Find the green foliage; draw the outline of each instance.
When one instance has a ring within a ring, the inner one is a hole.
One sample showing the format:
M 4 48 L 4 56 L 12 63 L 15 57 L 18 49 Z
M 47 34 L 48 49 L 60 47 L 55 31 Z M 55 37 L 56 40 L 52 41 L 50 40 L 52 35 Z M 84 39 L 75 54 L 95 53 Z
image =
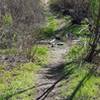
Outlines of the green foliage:
M 66 98 L 71 96 L 74 91 L 75 93 L 75 95 L 73 99 L 74 100 L 94 100 L 95 97 L 97 99 L 95 100 L 99 100 L 100 98 L 100 94 L 98 86 L 99 86 L 100 81 L 100 77 L 94 76 L 96 75 L 92 73 L 92 74 L 89 75 L 91 76 L 88 76 L 89 70 L 88 68 L 92 68 L 94 65 L 86 63 L 84 64 L 78 63 L 76 64 L 72 64 L 68 66 L 65 67 L 64 72 L 64 73 L 68 73 L 67 72 L 69 68 L 73 68 L 73 73 L 70 75 L 69 80 L 70 81 L 65 82 L 67 81 L 63 81 L 62 83 L 63 87 L 61 88 L 62 94 L 62 96 Z M 76 93 L 75 91 L 78 86 L 79 88 L 78 87 L 77 91 Z M 82 81 L 83 79 L 85 80 L 83 81 Z M 85 79 L 83 78 L 85 77 Z M 81 82 L 83 83 L 80 83 Z
M 35 57 L 35 62 L 40 65 L 46 64 L 47 63 L 48 53 L 49 50 L 48 49 L 46 46 L 39 46 L 36 48 Z M 33 50 L 34 52 L 34 47 Z
M 38 47 L 36 51 L 36 54 L 40 56 L 48 55 L 47 54 L 48 48 L 46 47 Z
M 63 87 L 61 88 L 62 96 L 65 97 L 65 100 L 68 96 L 68 98 L 73 96 L 73 99 L 70 100 L 94 100 L 95 97 L 97 99 L 95 100 L 99 100 L 100 98 L 100 94 L 98 86 L 100 85 L 99 82 L 100 84 L 100 77 L 96 76 L 95 71 L 95 70 L 90 73 L 90 69 L 96 66 L 95 64 L 92 64 L 84 62 L 83 59 L 85 57 L 87 50 L 87 44 L 89 40 L 88 38 L 81 38 L 79 43 L 78 43 L 73 46 L 72 47 L 69 51 L 66 57 L 66 61 L 68 62 L 77 60 L 80 62 L 70 64 L 70 65 L 65 66 L 64 71 L 64 73 L 67 73 L 69 69 L 73 69 L 72 73 L 69 76 L 69 81 L 63 81 L 62 83 Z
M 71 60 L 71 58 L 73 59 L 76 59 L 79 58 L 80 55 L 81 55 L 82 52 L 84 51 L 82 49 L 84 48 L 82 46 L 75 46 L 70 49 L 68 56 L 69 58 L 67 58 Z M 72 57 L 70 58 L 70 57 Z M 80 52 L 79 52 L 80 51 Z
M 84 58 L 87 50 L 87 42 L 88 40 L 84 38 L 85 39 L 81 39 L 79 45 L 78 43 L 72 46 L 67 55 L 66 58 L 67 61 L 71 61 L 76 59 L 80 59 Z
M 18 94 L 16 93 L 19 91 L 20 91 L 24 90 L 33 86 L 35 86 L 36 78 L 36 73 L 40 68 L 40 66 L 32 63 L 31 62 L 29 63 L 18 65 L 10 71 L 6 71 L 2 68 L 5 66 L 0 66 L 1 70 L 0 68 L 0 73 L 2 73 L 2 77 L 0 77 L 0 100 L 5 100 L 4 98 L 9 96 L 9 95 L 13 95 L 14 93 L 17 95 L 12 96 L 11 99 L 12 100 L 17 100 L 17 98 L 21 98 L 23 100 L 30 100 L 35 95 L 34 92 L 35 90 L 34 89 L 30 89 L 25 92 Z M 28 95 L 30 94 L 31 96 Z
M 1 74 L 0 79 L 0 100 L 5 100 L 6 97 L 13 96 L 9 99 L 12 100 L 18 100 L 16 99 L 21 98 L 21 100 L 29 100 L 33 99 L 36 92 L 35 85 L 37 84 L 35 84 L 37 80 L 37 75 L 36 77 L 37 72 L 37 70 L 38 72 L 41 67 L 40 65 L 48 63 L 47 62 L 48 48 L 44 46 L 40 46 L 36 48 L 35 55 L 35 59 L 34 63 L 31 62 L 22 64 L 18 64 L 14 67 L 9 70 L 5 70 L 8 65 L 0 65 L 0 76 Z M 8 50 L 4 50 L 2 51 L 1 49 L 1 53 L 4 55 L 9 55 L 16 54 L 16 51 L 13 51 L 16 49 L 9 50 L 11 49 L 6 49 Z M 31 54 L 34 55 L 34 48 L 35 50 L 34 46 L 31 51 Z M 18 92 L 22 91 L 25 90 L 27 90 L 21 93 Z M 33 87 L 35 88 L 30 88 Z
M 89 80 L 84 84 L 83 85 L 79 91 L 78 92 L 75 98 L 76 100 L 80 98 L 82 100 L 93 100 L 95 98 L 97 99 L 95 100 L 99 100 L 100 96 L 99 98 L 100 93 L 99 90 L 98 85 L 95 85 L 100 83 L 100 78 L 98 77 L 92 76 L 90 80 Z M 90 99 L 90 98 L 91 98 L 91 99 Z
M 10 14 L 5 14 L 7 15 L 3 16 L 3 21 L 4 25 L 10 26 L 11 24 L 12 26 L 12 20 L 13 22 L 12 17 Z
M 93 18 L 95 25 L 97 22 L 96 21 L 97 19 L 100 8 L 99 9 L 100 5 L 100 0 L 90 0 L 90 6 L 92 17 Z M 100 25 L 100 21 L 99 19 L 99 23 Z
M 90 34 L 88 27 L 88 25 L 87 24 L 83 24 L 84 22 L 80 25 L 74 25 L 70 27 L 67 29 L 69 33 L 70 32 L 74 34 L 74 36 L 79 36 L 77 37 L 81 36 L 85 36 Z
M 69 15 L 65 16 L 64 15 L 64 19 L 67 21 L 71 21 L 72 20 L 71 16 L 67 16 Z
M 56 19 L 52 16 L 50 16 L 50 18 L 49 16 L 47 20 L 47 24 L 48 25 L 44 26 L 45 27 L 41 29 L 41 33 L 42 33 L 44 37 L 51 37 L 56 29 L 57 29 L 58 24 Z

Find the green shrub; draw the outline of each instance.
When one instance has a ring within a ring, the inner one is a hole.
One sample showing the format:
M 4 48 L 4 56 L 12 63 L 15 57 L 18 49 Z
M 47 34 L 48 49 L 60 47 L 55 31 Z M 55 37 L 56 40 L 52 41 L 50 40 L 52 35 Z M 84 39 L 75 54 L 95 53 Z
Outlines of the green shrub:
M 7 15 L 3 16 L 3 19 L 4 25 L 8 25 L 6 26 L 12 25 L 12 16 L 9 14 L 5 14 Z
M 81 36 L 85 36 L 90 34 L 88 27 L 88 25 L 86 23 L 85 25 L 83 24 L 81 25 L 74 25 L 70 27 L 66 30 L 69 30 L 67 31 L 73 33 L 74 36 L 79 36 L 77 37 Z
M 49 50 L 48 49 L 46 46 L 40 46 L 39 44 L 39 46 L 35 48 L 33 46 L 31 53 L 32 56 L 33 54 L 33 59 L 36 61 L 34 62 L 40 65 L 46 64 L 47 63 L 48 53 Z
M 42 33 L 44 37 L 51 37 L 56 29 L 57 29 L 58 24 L 55 18 L 51 16 L 49 18 L 48 16 L 47 25 L 45 26 L 41 29 L 41 33 Z
M 71 61 L 76 59 L 80 59 L 83 58 L 86 51 L 86 48 L 82 47 L 84 46 L 78 45 L 74 45 L 70 50 L 66 57 L 67 62 L 68 61 Z

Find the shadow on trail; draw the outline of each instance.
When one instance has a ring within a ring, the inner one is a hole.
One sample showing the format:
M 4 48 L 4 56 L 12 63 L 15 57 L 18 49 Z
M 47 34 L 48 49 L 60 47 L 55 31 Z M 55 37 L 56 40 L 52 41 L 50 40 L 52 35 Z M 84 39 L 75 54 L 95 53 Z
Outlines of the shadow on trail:
M 78 90 L 80 90 L 81 86 L 83 86 L 83 84 L 85 84 L 91 77 L 96 69 L 94 68 L 90 69 L 89 71 L 82 79 L 76 87 L 74 91 L 72 93 L 70 97 L 64 100 L 74 100 L 75 95 L 77 94 Z
M 52 75 L 48 77 L 47 75 L 45 76 L 49 78 L 47 79 L 56 79 L 56 81 L 47 89 L 37 98 L 35 99 L 38 100 L 45 100 L 47 97 L 52 91 L 56 86 L 56 85 L 64 79 L 67 79 L 65 80 L 69 79 L 70 75 L 72 74 L 74 69 L 72 68 L 69 69 L 68 67 L 69 70 L 67 70 L 66 74 L 64 74 L 62 73 L 65 66 L 69 65 L 75 62 L 70 62 L 68 63 L 63 63 L 56 65 L 58 66 L 52 67 L 50 67 L 52 68 L 48 70 L 47 74 Z
M 51 78 L 51 80 L 55 80 L 59 79 L 59 76 L 60 78 L 63 74 L 63 72 L 65 65 L 65 63 L 64 62 L 56 64 L 51 65 L 53 64 L 49 65 L 47 65 L 51 68 L 50 69 L 49 68 L 45 74 L 45 77 L 50 80 Z M 51 66 L 52 67 L 50 67 L 50 66 Z

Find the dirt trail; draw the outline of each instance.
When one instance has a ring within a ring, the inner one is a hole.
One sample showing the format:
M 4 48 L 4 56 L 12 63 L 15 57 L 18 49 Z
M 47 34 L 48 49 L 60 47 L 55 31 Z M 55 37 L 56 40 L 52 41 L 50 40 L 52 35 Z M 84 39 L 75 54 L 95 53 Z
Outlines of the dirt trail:
M 42 95 L 46 90 L 47 89 L 56 81 L 59 79 L 62 74 L 62 71 L 64 67 L 64 61 L 65 63 L 64 58 L 64 56 L 67 51 L 68 53 L 69 48 L 65 43 L 64 45 L 60 45 L 55 47 L 51 47 L 50 50 L 50 57 L 48 65 L 47 65 L 40 70 L 38 74 L 38 78 L 37 85 L 38 86 L 40 87 L 37 87 L 37 93 L 36 98 Z M 45 100 L 63 100 L 64 99 L 60 96 L 59 89 L 59 83 L 54 89 L 48 96 Z M 45 99 L 35 99 L 38 100 L 43 100 Z

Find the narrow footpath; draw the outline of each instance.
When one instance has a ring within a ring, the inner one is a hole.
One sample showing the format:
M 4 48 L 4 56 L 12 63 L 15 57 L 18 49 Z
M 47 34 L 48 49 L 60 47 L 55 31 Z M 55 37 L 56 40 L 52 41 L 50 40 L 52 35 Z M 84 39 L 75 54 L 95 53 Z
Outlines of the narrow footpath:
M 56 84 L 58 85 L 49 93 L 45 99 L 43 98 L 45 97 L 39 98 L 37 97 L 39 97 L 55 82 L 59 79 L 62 74 L 62 73 L 64 66 L 65 58 L 64 60 L 64 55 L 68 52 L 69 48 L 69 46 L 64 43 L 63 45 L 59 45 L 52 47 L 50 47 L 50 54 L 48 64 L 45 66 L 38 72 L 37 77 L 38 75 L 38 80 L 36 85 L 40 87 L 37 87 L 37 91 L 36 98 L 35 100 L 63 100 L 63 97 L 61 97 L 60 92 L 60 84 Z

